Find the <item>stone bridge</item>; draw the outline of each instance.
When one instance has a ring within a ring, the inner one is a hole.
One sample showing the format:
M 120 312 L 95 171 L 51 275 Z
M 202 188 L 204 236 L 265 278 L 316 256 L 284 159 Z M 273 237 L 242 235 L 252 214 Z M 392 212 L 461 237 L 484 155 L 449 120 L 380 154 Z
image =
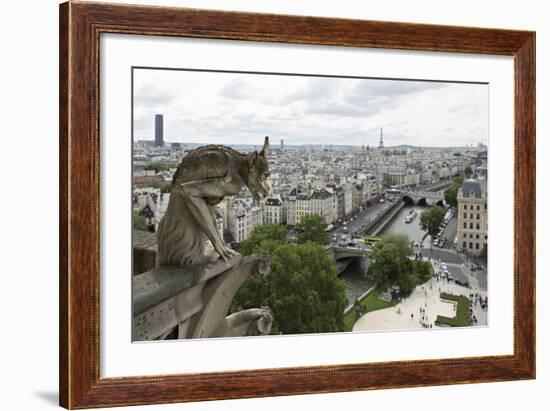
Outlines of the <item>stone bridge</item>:
M 333 245 L 326 246 L 325 250 L 331 258 L 335 264 L 337 268 L 339 275 L 346 269 L 353 260 L 362 258 L 368 256 L 368 250 L 363 248 L 351 247 L 340 247 Z
M 402 198 L 405 203 L 409 203 L 421 205 L 444 205 L 444 194 L 440 191 L 436 192 L 432 191 L 412 191 L 403 193 Z

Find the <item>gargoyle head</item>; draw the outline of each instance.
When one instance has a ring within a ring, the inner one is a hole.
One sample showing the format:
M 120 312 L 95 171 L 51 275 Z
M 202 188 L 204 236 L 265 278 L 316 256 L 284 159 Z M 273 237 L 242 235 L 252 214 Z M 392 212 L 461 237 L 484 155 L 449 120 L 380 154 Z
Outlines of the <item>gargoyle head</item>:
M 254 151 L 248 154 L 248 164 L 249 168 L 248 173 L 248 180 L 246 183 L 255 201 L 259 201 L 271 194 L 271 186 L 268 179 L 269 175 L 268 163 L 267 159 L 269 154 L 269 139 L 266 135 L 264 145 L 260 153 Z

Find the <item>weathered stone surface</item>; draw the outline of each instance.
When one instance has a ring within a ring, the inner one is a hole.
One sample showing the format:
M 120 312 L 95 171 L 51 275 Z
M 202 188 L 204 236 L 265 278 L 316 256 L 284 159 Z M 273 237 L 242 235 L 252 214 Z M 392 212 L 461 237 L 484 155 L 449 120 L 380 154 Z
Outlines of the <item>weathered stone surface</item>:
M 141 313 L 150 308 L 199 283 L 204 282 L 238 265 L 241 261 L 241 256 L 235 256 L 227 261 L 218 259 L 213 262 L 209 262 L 186 267 L 172 266 L 163 267 L 156 269 L 134 276 L 132 284 L 133 302 L 134 315 Z
M 268 309 L 246 310 L 226 318 L 230 303 L 238 289 L 250 275 L 269 273 L 269 264 L 264 257 L 255 256 L 243 258 L 226 244 L 217 229 L 214 206 L 226 196 L 238 194 L 244 186 L 248 187 L 255 201 L 269 195 L 268 170 L 269 140 L 267 136 L 262 151 L 243 154 L 225 146 L 211 145 L 192 150 L 183 158 L 173 178 L 169 203 L 166 212 L 159 225 L 156 240 L 148 233 L 134 231 L 134 274 L 150 267 L 152 257 L 156 253 L 155 268 L 134 276 L 132 284 L 133 324 L 132 336 L 136 340 L 160 339 L 175 335 L 181 338 L 205 337 L 269 332 L 273 320 Z
M 157 339 L 161 336 L 164 336 L 181 323 L 186 323 L 188 319 L 198 312 L 203 309 L 202 292 L 205 283 L 201 283 L 193 287 L 154 306 L 139 314 L 134 315 L 133 330 L 133 341 L 139 341 Z
M 254 151 L 245 155 L 229 147 L 217 145 L 204 146 L 191 151 L 183 158 L 173 178 L 170 198 L 166 212 L 159 225 L 157 236 L 158 247 L 157 258 L 157 267 L 173 265 L 195 265 L 198 258 L 204 255 L 206 243 L 208 239 L 215 251 L 222 259 L 226 260 L 237 254 L 224 241 L 217 229 L 214 206 L 223 200 L 225 196 L 238 194 L 245 185 L 257 201 L 270 194 L 271 189 L 267 180 L 269 175 L 267 158 L 269 153 L 269 141 L 267 136 L 261 153 Z
M 226 317 L 221 326 L 213 333 L 212 337 L 221 336 L 227 337 L 242 336 L 247 334 L 254 335 L 265 335 L 270 333 L 273 320 L 271 312 L 268 308 L 254 308 L 235 313 L 234 313 Z
M 156 253 L 157 249 L 157 241 L 156 234 L 151 232 L 133 229 L 132 233 L 132 237 L 133 247 L 150 251 Z
M 154 269 L 156 265 L 157 243 L 156 233 L 154 233 L 138 230 L 133 230 L 132 234 L 133 250 L 133 274 L 136 275 Z
M 235 294 L 245 280 L 252 275 L 268 275 L 270 271 L 269 259 L 262 256 L 252 256 L 246 257 L 236 256 L 225 262 L 217 257 L 216 261 L 184 267 L 175 266 L 156 269 L 133 277 L 133 328 L 132 333 L 134 341 L 142 341 L 162 339 L 176 330 L 178 338 L 200 338 L 230 336 L 266 334 L 270 332 L 272 321 L 271 311 L 267 308 L 246 310 L 227 316 L 229 306 Z
M 265 258 L 254 256 L 249 257 L 245 257 L 241 265 L 232 269 L 213 279 L 205 286 L 203 293 L 205 305 L 193 333 L 190 337 L 195 338 L 202 338 L 210 336 L 221 336 L 218 331 L 223 325 L 231 302 L 235 294 L 246 279 L 252 275 L 267 275 L 270 270 Z

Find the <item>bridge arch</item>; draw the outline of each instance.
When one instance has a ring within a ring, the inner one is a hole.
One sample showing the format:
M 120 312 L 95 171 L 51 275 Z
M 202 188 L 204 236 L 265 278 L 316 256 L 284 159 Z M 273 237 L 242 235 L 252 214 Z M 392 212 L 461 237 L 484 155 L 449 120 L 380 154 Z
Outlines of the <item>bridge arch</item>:
M 402 198 L 403 202 L 407 205 L 414 205 L 416 204 L 421 206 L 444 205 L 444 198 L 442 192 L 415 191 L 411 191 L 403 193 Z
M 419 199 L 418 200 L 417 204 L 420 206 L 425 206 L 429 205 L 428 200 L 424 197 L 423 197 Z
M 407 195 L 404 195 L 402 198 L 403 202 L 407 205 L 414 205 L 415 203 L 413 198 Z

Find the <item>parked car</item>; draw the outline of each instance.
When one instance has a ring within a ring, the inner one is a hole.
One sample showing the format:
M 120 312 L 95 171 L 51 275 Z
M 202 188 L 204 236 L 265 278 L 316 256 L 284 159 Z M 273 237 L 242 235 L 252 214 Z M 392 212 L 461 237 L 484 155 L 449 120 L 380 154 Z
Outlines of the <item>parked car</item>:
M 462 281 L 458 279 L 455 279 L 454 282 L 459 285 L 469 288 L 469 282 L 467 281 Z

